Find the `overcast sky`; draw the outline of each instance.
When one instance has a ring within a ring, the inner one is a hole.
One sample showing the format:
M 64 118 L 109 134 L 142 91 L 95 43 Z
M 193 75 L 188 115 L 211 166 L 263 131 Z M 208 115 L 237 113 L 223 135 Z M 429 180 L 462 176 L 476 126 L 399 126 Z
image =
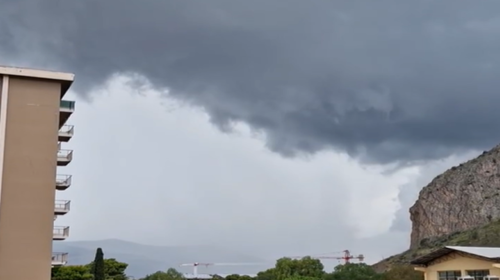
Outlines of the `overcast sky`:
M 326 1 L 312 0 L 193 1 L 187 0 L 100 0 L 70 1 L 0 0 L 0 63 L 45 68 L 74 72 L 77 78 L 70 96 L 77 101 L 77 112 L 69 121 L 76 126 L 76 135 L 68 146 L 75 149 L 75 161 L 61 173 L 74 174 L 74 186 L 59 197 L 73 199 L 71 214 L 57 221 L 72 226 L 72 240 L 118 238 L 153 244 L 217 244 L 264 256 L 309 254 L 350 249 L 354 253 L 364 253 L 370 262 L 407 248 L 410 228 L 408 208 L 415 200 L 420 189 L 438 173 L 495 145 L 500 138 L 499 120 L 500 26 L 499 1 L 423 0 L 419 1 L 373 0 Z

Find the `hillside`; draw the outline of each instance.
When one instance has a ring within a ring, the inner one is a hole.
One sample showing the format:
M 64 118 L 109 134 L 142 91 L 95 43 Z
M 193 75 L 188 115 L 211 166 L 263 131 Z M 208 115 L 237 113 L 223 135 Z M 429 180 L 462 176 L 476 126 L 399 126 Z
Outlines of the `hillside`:
M 458 232 L 435 238 L 424 239 L 420 242 L 419 246 L 413 249 L 410 249 L 400 254 L 389 257 L 380 262 L 373 265 L 374 268 L 378 271 L 384 271 L 396 264 L 407 264 L 413 259 L 431 252 L 444 246 L 482 246 L 489 247 L 500 246 L 500 219 L 499 221 L 495 221 L 481 227 L 469 230 Z
M 500 145 L 472 159 L 452 168 L 437 176 L 426 186 L 420 191 L 419 196 L 414 205 L 409 210 L 412 223 L 411 242 L 409 250 L 397 255 L 393 256 L 373 265 L 379 271 L 385 270 L 396 264 L 407 263 L 415 258 L 447 245 L 478 246 L 500 246 Z
M 100 247 L 104 250 L 105 258 L 115 258 L 118 260 L 129 264 L 126 274 L 137 278 L 161 270 L 165 270 L 171 267 L 178 269 L 179 271 L 187 273 L 193 270 L 189 267 L 178 267 L 182 263 L 205 262 L 265 262 L 264 260 L 222 248 L 207 246 L 157 246 L 145 245 L 121 240 L 111 239 L 106 240 L 63 242 L 53 242 L 54 251 L 69 253 L 69 264 L 86 264 L 94 259 L 96 247 Z M 266 269 L 268 267 L 256 266 L 232 266 L 228 267 L 220 266 L 206 268 L 200 266 L 200 272 L 233 273 L 231 272 L 250 273 Z M 270 267 L 274 264 L 270 262 Z
M 467 230 L 485 225 L 492 221 L 500 219 L 500 145 L 471 160 L 451 168 L 435 178 L 426 186 L 422 189 L 416 202 L 410 209 L 410 218 L 412 222 L 411 243 L 410 249 L 416 249 L 422 240 L 447 235 L 454 232 Z

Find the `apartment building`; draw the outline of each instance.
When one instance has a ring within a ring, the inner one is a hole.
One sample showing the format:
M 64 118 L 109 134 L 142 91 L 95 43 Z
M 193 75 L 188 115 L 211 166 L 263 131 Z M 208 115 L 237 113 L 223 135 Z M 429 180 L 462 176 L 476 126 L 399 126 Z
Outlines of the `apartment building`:
M 68 142 L 73 135 L 73 127 L 66 124 L 68 119 L 75 110 L 75 101 L 62 100 L 74 80 L 74 74 L 0 66 L 0 279 L 25 280 L 50 280 L 52 266 L 65 264 L 68 255 L 64 253 L 52 253 L 52 240 L 65 240 L 69 234 L 69 227 L 57 223 L 57 216 L 67 214 L 69 210 L 70 202 L 56 200 L 56 192 L 66 190 L 71 184 L 71 175 L 60 175 L 57 168 L 68 165 L 72 160 L 73 151 L 64 149 L 64 142 Z

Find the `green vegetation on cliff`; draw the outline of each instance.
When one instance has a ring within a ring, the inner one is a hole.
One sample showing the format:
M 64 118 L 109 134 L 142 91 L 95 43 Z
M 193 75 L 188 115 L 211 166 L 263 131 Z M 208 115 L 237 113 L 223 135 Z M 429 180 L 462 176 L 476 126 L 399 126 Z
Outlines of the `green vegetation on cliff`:
M 400 254 L 392 256 L 383 260 L 380 262 L 373 265 L 373 268 L 377 271 L 384 271 L 395 265 L 402 264 L 407 264 L 412 260 L 416 258 L 429 253 L 445 246 L 472 246 L 495 247 L 500 247 L 500 221 L 494 221 L 484 226 L 466 231 L 452 233 L 452 234 L 430 239 L 425 239 L 421 240 L 418 248 L 412 250 L 408 250 Z

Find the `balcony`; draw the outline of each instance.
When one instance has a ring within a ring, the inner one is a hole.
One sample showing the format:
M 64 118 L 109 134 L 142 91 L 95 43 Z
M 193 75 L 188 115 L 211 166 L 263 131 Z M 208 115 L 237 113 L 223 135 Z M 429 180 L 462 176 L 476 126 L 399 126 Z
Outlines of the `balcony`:
M 60 103 L 59 123 L 59 127 L 62 127 L 66 122 L 74 111 L 75 109 L 75 101 L 61 100 Z
M 64 240 L 69 237 L 69 226 L 54 226 L 53 231 L 53 240 L 55 240 L 59 241 Z
M 52 255 L 52 266 L 63 266 L 67 264 L 68 257 L 68 253 L 58 253 L 54 252 Z
M 67 166 L 72 160 L 73 154 L 73 150 L 69 150 L 59 149 L 57 155 L 57 166 Z
M 72 177 L 71 175 L 66 175 L 58 174 L 56 177 L 56 190 L 65 190 L 70 187 L 71 183 Z
M 63 142 L 67 142 L 73 137 L 74 131 L 74 126 L 72 125 L 65 125 L 61 127 L 58 134 L 58 141 Z
M 55 208 L 54 211 L 55 215 L 63 215 L 67 214 L 70 210 L 70 201 L 68 200 L 56 200 L 55 204 Z

